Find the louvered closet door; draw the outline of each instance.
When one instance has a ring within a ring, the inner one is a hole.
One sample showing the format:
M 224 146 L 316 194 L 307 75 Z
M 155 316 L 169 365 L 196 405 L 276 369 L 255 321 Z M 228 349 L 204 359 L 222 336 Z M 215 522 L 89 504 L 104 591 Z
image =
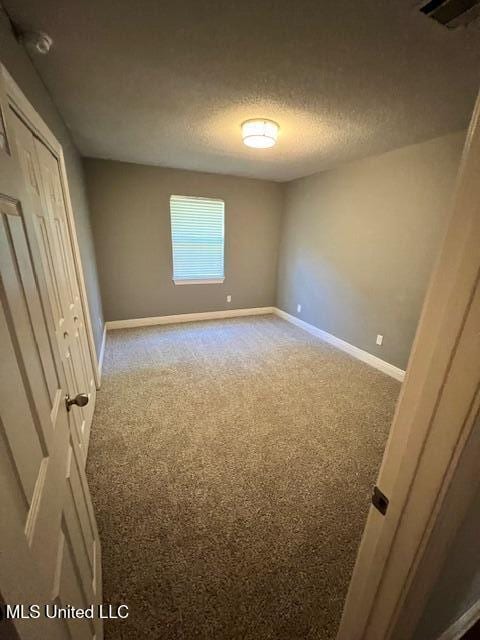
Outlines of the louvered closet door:
M 86 607 L 101 601 L 100 544 L 83 465 L 83 456 L 74 430 L 68 420 L 79 408 L 74 406 L 68 414 L 65 402 L 67 387 L 64 364 L 58 334 L 58 318 L 53 318 L 52 307 L 61 306 L 61 292 L 53 288 L 48 263 L 55 259 L 45 227 L 46 219 L 38 210 L 38 198 L 32 196 L 35 186 L 31 145 L 22 147 L 10 138 L 11 154 L 0 148 L 0 595 L 4 602 L 13 604 L 56 603 L 61 606 Z M 103 633 L 100 620 L 50 620 L 42 616 L 38 619 L 17 619 L 13 623 L 20 640 L 101 640 Z M 9 113 L 7 132 L 13 131 L 13 116 Z M 0 93 L 0 104 L 5 114 L 5 96 Z M 60 329 L 68 331 L 71 327 L 65 319 Z
M 80 393 L 88 393 L 89 403 L 70 414 L 69 418 L 85 462 L 96 392 L 95 383 L 85 329 L 85 324 L 69 237 L 61 184 L 57 160 L 45 146 L 34 136 L 30 130 L 17 115 L 13 113 L 14 130 L 20 161 L 31 199 L 34 204 L 35 225 L 47 281 L 50 303 L 67 383 L 67 391 L 72 397 Z

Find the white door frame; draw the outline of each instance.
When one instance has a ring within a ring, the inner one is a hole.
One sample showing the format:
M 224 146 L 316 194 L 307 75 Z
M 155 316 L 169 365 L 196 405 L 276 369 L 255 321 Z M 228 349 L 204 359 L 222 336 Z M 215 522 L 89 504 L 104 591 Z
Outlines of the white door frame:
M 55 156 L 58 161 L 67 217 L 67 226 L 73 253 L 75 270 L 79 286 L 80 296 L 84 317 L 90 355 L 96 386 L 100 387 L 101 372 L 99 365 L 99 356 L 96 349 L 94 338 L 81 258 L 77 235 L 62 146 L 40 116 L 33 107 L 3 64 L 0 61 L 0 75 L 3 80 L 8 100 L 11 105 L 28 125 L 35 134 Z
M 478 463 L 480 448 L 480 327 L 480 96 L 472 118 L 458 176 L 451 219 L 442 250 L 429 287 L 377 483 L 390 501 L 385 517 L 371 507 L 348 592 L 337 640 L 407 640 L 411 638 L 446 557 L 448 549 L 479 485 Z

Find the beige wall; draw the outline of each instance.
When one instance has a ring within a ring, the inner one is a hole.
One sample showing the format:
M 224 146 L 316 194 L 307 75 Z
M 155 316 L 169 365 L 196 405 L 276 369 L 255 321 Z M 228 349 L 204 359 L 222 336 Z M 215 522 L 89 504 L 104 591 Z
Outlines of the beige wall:
M 82 261 L 94 335 L 98 354 L 103 334 L 103 316 L 97 274 L 95 256 L 83 175 L 81 160 L 62 119 L 24 50 L 18 43 L 11 32 L 10 24 L 4 11 L 0 8 L 0 60 L 4 65 L 36 110 L 54 134 L 63 147 L 77 233 Z
M 460 132 L 423 143 L 403 148 L 292 182 L 287 184 L 279 264 L 277 305 L 282 309 L 340 338 L 401 368 L 405 368 L 413 339 L 430 274 L 445 230 L 454 183 L 465 135 Z M 377 333 L 384 336 L 383 347 L 375 344 Z M 301 314 L 296 311 L 297 303 L 302 305 Z
M 282 202 L 282 185 L 263 181 L 87 158 L 84 163 L 91 209 L 105 318 L 111 320 L 239 308 L 269 306 L 275 303 L 277 260 Z M 221 284 L 175 286 L 172 280 L 172 268 L 169 200 L 171 194 L 221 198 L 225 200 L 225 282 Z M 232 302 L 228 304 L 225 297 L 232 294 Z

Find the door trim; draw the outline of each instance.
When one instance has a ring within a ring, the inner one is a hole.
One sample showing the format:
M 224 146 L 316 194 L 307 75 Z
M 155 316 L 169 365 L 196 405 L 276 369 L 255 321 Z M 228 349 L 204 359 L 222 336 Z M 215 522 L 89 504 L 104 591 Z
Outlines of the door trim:
M 101 377 L 103 368 L 103 364 L 105 352 L 106 340 L 107 327 L 106 323 L 104 323 L 101 346 L 99 354 L 98 365 L 100 380 L 100 384 L 101 382 Z
M 455 622 L 445 631 L 441 635 L 437 640 L 460 640 L 467 631 L 469 631 L 480 618 L 480 600 L 478 600 Z
M 428 290 L 407 371 L 377 483 L 391 501 L 385 517 L 371 507 L 361 542 L 344 609 L 337 640 L 391 640 L 399 638 L 411 638 L 447 555 L 449 546 L 469 508 L 480 481 L 478 477 L 478 456 L 480 452 L 480 370 L 478 355 L 480 333 L 474 329 L 478 314 L 480 262 L 480 182 L 478 178 L 478 166 L 480 162 L 480 96 L 472 117 L 458 176 L 450 223 L 441 253 Z
M 9 103 L 12 107 L 47 148 L 52 152 L 59 162 L 60 175 L 67 217 L 67 226 L 74 259 L 74 265 L 79 287 L 81 304 L 83 311 L 90 356 L 96 387 L 100 387 L 101 374 L 99 364 L 99 355 L 96 348 L 95 343 L 81 257 L 78 241 L 64 157 L 62 146 L 40 116 L 35 110 L 4 65 L 0 61 L 0 77 L 3 81 Z

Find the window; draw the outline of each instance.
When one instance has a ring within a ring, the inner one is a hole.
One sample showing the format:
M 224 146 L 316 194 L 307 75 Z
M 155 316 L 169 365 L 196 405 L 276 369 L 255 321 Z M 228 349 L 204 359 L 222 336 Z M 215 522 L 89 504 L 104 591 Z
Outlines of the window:
M 173 279 L 176 284 L 220 283 L 224 281 L 224 200 L 171 195 L 170 202 L 173 266 Z

